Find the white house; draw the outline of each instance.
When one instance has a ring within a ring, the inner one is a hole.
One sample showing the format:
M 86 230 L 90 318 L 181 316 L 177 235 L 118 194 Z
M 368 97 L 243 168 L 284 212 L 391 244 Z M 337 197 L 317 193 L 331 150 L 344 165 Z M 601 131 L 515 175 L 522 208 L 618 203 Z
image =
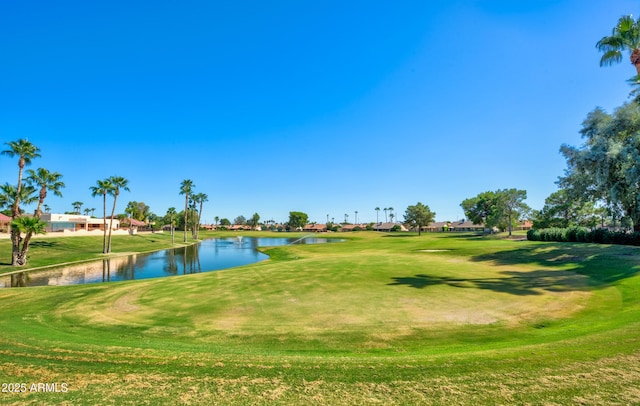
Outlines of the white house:
M 89 216 L 73 214 L 42 213 L 40 217 L 41 220 L 47 223 L 46 232 L 73 231 L 83 231 L 104 230 L 104 220 L 101 218 L 93 218 Z M 120 227 L 120 222 L 117 218 L 112 220 L 113 230 L 118 230 Z M 110 219 L 106 219 L 106 229 L 109 230 Z

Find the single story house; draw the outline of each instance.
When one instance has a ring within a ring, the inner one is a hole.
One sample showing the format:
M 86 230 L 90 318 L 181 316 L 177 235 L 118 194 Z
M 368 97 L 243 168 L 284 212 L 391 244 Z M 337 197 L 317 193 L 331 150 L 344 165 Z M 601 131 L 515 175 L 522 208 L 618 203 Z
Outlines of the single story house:
M 88 231 L 99 230 L 104 231 L 104 219 L 100 218 L 94 218 L 89 216 L 72 214 L 64 214 L 42 213 L 40 217 L 41 220 L 47 223 L 46 231 L 49 232 L 72 231 Z M 118 230 L 120 227 L 120 221 L 117 219 L 106 219 L 106 229 L 109 230 L 110 223 L 113 224 L 113 230 Z
M 327 225 L 325 224 L 307 224 L 303 229 L 304 232 L 327 232 Z

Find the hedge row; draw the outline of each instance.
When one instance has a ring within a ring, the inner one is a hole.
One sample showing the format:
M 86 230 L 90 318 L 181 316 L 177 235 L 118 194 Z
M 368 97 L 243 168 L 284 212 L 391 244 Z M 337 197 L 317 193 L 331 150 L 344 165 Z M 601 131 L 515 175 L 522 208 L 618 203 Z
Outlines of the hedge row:
M 531 241 L 547 241 L 570 242 L 581 242 L 607 244 L 632 245 L 640 246 L 640 232 L 635 232 L 629 233 L 622 231 L 611 231 L 603 229 L 589 230 L 582 227 L 572 227 L 568 228 L 558 228 L 532 229 L 527 232 L 527 239 Z

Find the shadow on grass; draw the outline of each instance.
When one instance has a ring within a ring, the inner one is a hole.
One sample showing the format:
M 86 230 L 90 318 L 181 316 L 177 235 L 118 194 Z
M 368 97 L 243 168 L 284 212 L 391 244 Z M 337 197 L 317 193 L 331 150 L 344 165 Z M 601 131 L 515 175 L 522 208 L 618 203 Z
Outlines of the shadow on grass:
M 542 295 L 541 291 L 560 292 L 578 291 L 587 289 L 584 279 L 569 271 L 557 271 L 537 270 L 529 272 L 517 272 L 511 271 L 503 272 L 504 277 L 486 278 L 461 278 L 443 277 L 421 274 L 410 277 L 393 277 L 394 282 L 387 284 L 391 286 L 405 286 L 418 289 L 422 289 L 432 286 L 445 285 L 458 288 L 491 290 L 497 292 L 518 295 Z
M 578 291 L 606 287 L 621 280 L 632 277 L 640 273 L 640 247 L 613 246 L 590 244 L 550 243 L 546 244 L 527 245 L 523 247 L 466 257 L 470 262 L 490 262 L 500 266 L 539 265 L 548 269 L 513 271 L 502 271 L 500 276 L 489 278 L 460 278 L 420 274 L 413 276 L 392 278 L 393 282 L 388 284 L 392 286 L 404 286 L 421 289 L 431 286 L 444 285 L 460 288 L 484 289 L 517 295 L 540 295 L 543 291 L 554 292 Z
M 54 247 L 59 245 L 58 242 L 46 241 L 33 241 L 30 243 L 30 247 L 38 247 L 47 248 Z
M 533 247 L 527 247 L 484 254 L 470 257 L 471 262 L 493 262 L 500 265 L 536 264 L 553 267 L 566 267 L 568 263 L 572 271 L 588 277 L 596 284 L 608 284 L 637 275 L 640 271 L 640 248 L 627 246 L 615 246 L 591 244 L 569 243 L 551 243 Z

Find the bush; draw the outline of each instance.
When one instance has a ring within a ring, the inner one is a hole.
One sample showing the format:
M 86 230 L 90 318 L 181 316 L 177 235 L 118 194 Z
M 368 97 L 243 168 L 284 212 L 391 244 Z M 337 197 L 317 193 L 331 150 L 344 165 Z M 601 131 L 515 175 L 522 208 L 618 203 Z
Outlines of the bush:
M 636 232 L 630 233 L 622 231 L 611 231 L 604 229 L 588 230 L 585 228 L 576 226 L 567 228 L 556 228 L 532 229 L 527 232 L 527 239 L 531 241 L 580 242 L 606 244 L 633 245 L 640 246 L 640 233 Z

